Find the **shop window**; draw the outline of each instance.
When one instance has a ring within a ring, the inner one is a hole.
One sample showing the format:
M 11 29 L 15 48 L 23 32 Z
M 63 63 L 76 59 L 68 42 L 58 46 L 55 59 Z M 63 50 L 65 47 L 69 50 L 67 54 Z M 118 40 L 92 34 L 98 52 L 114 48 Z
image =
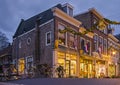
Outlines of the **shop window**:
M 51 32 L 52 31 L 46 33 L 46 45 L 50 45 L 51 43 Z
M 65 60 L 64 59 L 60 59 L 59 57 L 58 62 L 58 64 L 64 67 L 65 67 Z
M 59 44 L 62 45 L 66 45 L 66 33 L 62 33 L 58 32 Z M 58 30 L 64 30 L 65 28 L 65 26 L 61 24 L 58 24 Z
M 28 72 L 32 71 L 30 72 L 32 72 L 33 68 L 32 70 L 33 64 L 33 57 L 27 57 L 26 60 L 26 67 Z
M 76 61 L 75 60 L 71 60 L 71 76 L 76 76 Z

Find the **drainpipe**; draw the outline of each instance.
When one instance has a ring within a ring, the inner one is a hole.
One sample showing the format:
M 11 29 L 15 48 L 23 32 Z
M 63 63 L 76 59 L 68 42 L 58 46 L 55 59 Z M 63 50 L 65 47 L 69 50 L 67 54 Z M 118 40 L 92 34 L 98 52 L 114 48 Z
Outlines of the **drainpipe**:
M 36 22 L 35 23 L 35 52 L 34 65 L 37 67 L 38 64 L 40 64 L 40 27 L 39 29 L 40 22 L 40 18 L 37 18 Z

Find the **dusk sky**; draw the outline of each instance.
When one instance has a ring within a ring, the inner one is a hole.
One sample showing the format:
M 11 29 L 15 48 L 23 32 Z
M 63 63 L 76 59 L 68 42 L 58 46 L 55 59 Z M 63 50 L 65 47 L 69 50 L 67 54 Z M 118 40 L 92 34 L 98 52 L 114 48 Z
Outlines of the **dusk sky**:
M 86 11 L 90 8 L 96 8 L 98 12 L 100 12 L 101 15 L 105 17 L 112 20 L 119 21 L 120 21 L 120 0 L 0 0 L 0 31 L 1 31 L 6 34 L 9 39 L 10 42 L 12 42 L 12 37 L 14 34 L 21 20 L 21 19 L 25 19 L 25 20 L 37 14 L 50 8 L 59 3 L 63 4 L 67 3 L 71 3 L 69 4 L 73 5 L 74 9 L 74 14 L 76 14 L 81 13 Z M 116 34 L 120 33 L 120 28 L 119 28 L 120 26 L 114 26 L 116 27 L 115 31 L 115 35 Z

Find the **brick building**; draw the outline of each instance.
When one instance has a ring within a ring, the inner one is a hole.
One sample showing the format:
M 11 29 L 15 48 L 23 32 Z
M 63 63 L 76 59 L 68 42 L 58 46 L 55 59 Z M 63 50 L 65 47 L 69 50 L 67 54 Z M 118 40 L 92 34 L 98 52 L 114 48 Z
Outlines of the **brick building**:
M 3 73 L 3 68 L 2 70 L 3 66 L 7 69 L 9 68 L 12 63 L 12 46 L 11 45 L 7 47 L 0 51 L 0 73 Z
M 75 35 L 74 33 L 77 32 L 82 33 L 90 28 L 98 21 L 104 18 L 104 17 L 99 14 L 95 9 L 91 9 L 87 12 L 83 14 L 75 15 L 77 16 L 73 17 L 73 5 L 72 7 L 69 3 L 63 5 L 59 4 L 45 11 L 26 20 L 22 19 L 13 37 L 13 61 L 17 68 L 20 75 L 24 75 L 28 74 L 28 69 L 33 66 L 34 67 L 35 66 L 36 67 L 37 65 L 46 63 L 52 67 L 55 68 L 60 65 L 65 69 L 65 77 L 71 77 L 69 76 L 78 77 L 91 78 L 95 77 L 108 76 L 108 58 L 107 54 L 108 54 L 107 50 L 108 46 L 108 31 L 107 33 L 108 27 L 108 23 L 104 21 L 103 22 L 105 25 L 106 29 L 102 30 L 95 28 L 94 33 L 90 32 L 84 35 Z M 61 33 L 60 30 L 65 30 L 66 27 L 75 32 L 73 33 L 69 32 L 67 32 Z M 58 76 L 54 73 L 53 77 L 57 77 Z

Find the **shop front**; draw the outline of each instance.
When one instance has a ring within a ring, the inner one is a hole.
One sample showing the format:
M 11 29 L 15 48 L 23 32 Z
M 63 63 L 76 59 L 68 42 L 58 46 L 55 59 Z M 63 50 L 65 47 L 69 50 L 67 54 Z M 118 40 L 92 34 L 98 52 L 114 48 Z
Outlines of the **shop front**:
M 108 69 L 108 76 L 110 77 L 114 77 L 115 76 L 115 72 L 116 66 L 113 64 L 109 64 Z
M 59 65 L 63 66 L 64 70 L 65 70 L 65 74 L 64 77 L 73 77 L 77 76 L 77 69 L 76 71 L 77 67 L 77 56 L 73 54 L 66 53 L 60 52 L 58 52 L 58 57 L 57 61 L 58 63 L 58 67 Z
M 99 61 L 100 60 L 97 61 L 96 62 L 95 66 L 96 76 L 94 77 L 101 78 L 105 77 L 107 73 L 106 72 L 106 68 L 105 61 L 101 61 L 103 60 Z
M 90 78 L 94 77 L 93 69 L 92 60 L 82 59 L 80 59 L 80 78 Z
M 24 58 L 20 58 L 18 61 L 18 74 L 21 75 L 25 74 L 25 62 Z

